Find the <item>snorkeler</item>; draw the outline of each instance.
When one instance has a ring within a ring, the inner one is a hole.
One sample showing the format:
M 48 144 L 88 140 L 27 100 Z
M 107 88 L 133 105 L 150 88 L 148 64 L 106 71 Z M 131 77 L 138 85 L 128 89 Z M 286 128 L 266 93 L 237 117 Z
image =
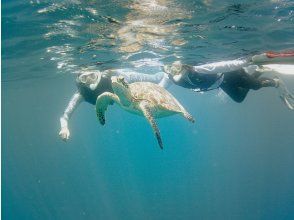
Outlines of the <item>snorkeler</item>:
M 159 83 L 163 78 L 164 74 L 160 73 L 152 75 L 148 74 L 143 74 L 127 70 L 107 70 L 103 72 L 97 71 L 89 71 L 79 74 L 76 79 L 78 90 L 72 97 L 65 110 L 62 117 L 60 119 L 61 131 L 60 129 L 59 135 L 64 141 L 68 140 L 70 136 L 70 132 L 68 126 L 68 121 L 74 111 L 81 102 L 85 101 L 95 106 L 97 97 L 101 94 L 105 92 L 113 92 L 111 84 L 111 77 L 119 75 L 124 77 L 127 83 L 138 82 L 148 82 Z
M 164 70 L 167 75 L 164 84 L 168 84 L 169 79 L 170 80 L 177 85 L 187 88 L 192 89 L 197 92 L 213 90 L 214 89 L 220 88 L 230 97 L 237 102 L 242 102 L 245 98 L 250 89 L 257 90 L 264 87 L 273 87 L 279 90 L 280 97 L 289 109 L 294 110 L 294 97 L 287 89 L 283 81 L 276 76 L 272 78 L 265 77 L 261 77 L 262 74 L 270 72 L 271 73 L 278 73 L 273 71 L 273 69 L 267 68 L 267 64 L 294 64 L 294 51 L 289 52 L 279 53 L 273 52 L 269 52 L 254 56 L 248 59 L 239 59 L 235 60 L 218 62 L 196 66 L 185 65 L 178 61 L 174 62 L 172 65 L 165 65 Z

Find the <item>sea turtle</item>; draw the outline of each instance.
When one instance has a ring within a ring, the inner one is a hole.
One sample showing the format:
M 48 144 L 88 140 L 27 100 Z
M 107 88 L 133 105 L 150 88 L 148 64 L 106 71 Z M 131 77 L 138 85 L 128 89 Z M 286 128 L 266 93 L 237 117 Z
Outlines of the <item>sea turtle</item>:
M 96 110 L 97 116 L 101 124 L 104 125 L 105 123 L 105 112 L 108 106 L 114 102 L 121 106 L 124 109 L 132 113 L 140 115 L 145 117 L 148 121 L 152 127 L 161 149 L 163 148 L 163 144 L 160 136 L 160 132 L 155 121 L 155 118 L 166 117 L 175 114 L 181 114 L 190 121 L 194 122 L 193 118 L 184 108 L 168 91 L 156 84 L 148 82 L 137 82 L 129 84 L 125 82 L 124 78 L 121 76 L 117 77 L 112 77 L 112 86 L 114 93 L 108 92 L 104 92 L 103 94 L 99 95 L 96 101 Z

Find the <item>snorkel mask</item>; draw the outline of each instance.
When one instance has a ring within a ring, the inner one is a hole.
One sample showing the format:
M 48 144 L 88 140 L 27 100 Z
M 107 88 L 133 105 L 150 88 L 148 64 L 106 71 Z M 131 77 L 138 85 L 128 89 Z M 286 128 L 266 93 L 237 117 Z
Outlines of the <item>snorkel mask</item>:
M 83 84 L 90 88 L 91 90 L 95 90 L 101 79 L 101 72 L 99 71 L 95 71 L 90 72 L 86 72 L 79 75 L 78 74 L 77 80 L 76 78 L 77 83 Z
M 179 61 L 175 61 L 175 62 L 171 64 L 173 65 L 166 65 L 163 67 L 164 71 L 165 72 L 169 75 L 176 81 L 177 81 L 182 77 L 183 67 L 182 63 Z

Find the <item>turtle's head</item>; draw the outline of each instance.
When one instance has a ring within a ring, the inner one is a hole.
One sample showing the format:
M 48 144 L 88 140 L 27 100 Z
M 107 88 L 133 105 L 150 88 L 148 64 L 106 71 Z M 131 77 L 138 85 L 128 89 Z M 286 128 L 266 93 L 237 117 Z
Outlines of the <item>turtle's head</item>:
M 122 104 L 125 105 L 130 105 L 131 101 L 131 94 L 129 89 L 129 85 L 125 82 L 124 77 L 120 76 L 116 77 L 116 76 L 112 77 L 111 76 L 112 86 L 113 90 L 115 94 L 119 97 Z

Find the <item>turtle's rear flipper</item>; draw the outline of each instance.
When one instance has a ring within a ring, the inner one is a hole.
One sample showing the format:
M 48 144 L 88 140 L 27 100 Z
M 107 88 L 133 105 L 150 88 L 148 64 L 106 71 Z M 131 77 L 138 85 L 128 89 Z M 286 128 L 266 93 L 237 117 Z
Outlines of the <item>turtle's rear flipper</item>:
M 144 115 L 150 124 L 156 137 L 160 148 L 163 149 L 163 145 L 162 140 L 160 134 L 160 132 L 156 123 L 154 117 L 153 117 L 149 107 L 148 106 L 148 102 L 142 102 L 140 105 L 140 107 Z
M 195 123 L 195 120 L 192 115 L 191 115 L 187 112 L 183 112 L 182 115 L 188 120 L 193 123 Z
M 96 114 L 98 118 L 100 123 L 103 125 L 105 124 L 105 112 L 107 109 L 108 105 L 112 105 L 114 101 L 115 102 L 119 102 L 119 98 L 114 94 L 109 92 L 106 92 L 100 95 L 99 95 L 96 101 Z

